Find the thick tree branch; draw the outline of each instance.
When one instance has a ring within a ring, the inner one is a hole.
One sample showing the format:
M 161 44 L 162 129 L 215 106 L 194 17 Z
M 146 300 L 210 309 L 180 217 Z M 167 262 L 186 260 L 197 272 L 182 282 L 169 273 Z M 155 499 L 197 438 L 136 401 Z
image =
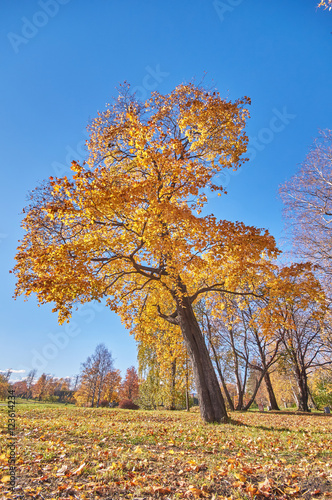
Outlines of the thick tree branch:
M 177 313 L 176 311 L 169 315 L 166 315 L 162 313 L 160 307 L 158 303 L 157 308 L 157 310 L 160 317 L 164 319 L 170 323 L 175 325 L 179 325 L 179 323 L 177 319 L 176 319 L 178 314 Z

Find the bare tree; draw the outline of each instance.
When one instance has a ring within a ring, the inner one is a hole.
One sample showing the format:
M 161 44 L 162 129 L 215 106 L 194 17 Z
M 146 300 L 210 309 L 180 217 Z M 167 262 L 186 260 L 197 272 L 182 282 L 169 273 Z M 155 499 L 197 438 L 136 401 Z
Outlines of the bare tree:
M 26 381 L 27 393 L 26 393 L 28 401 L 32 396 L 32 387 L 34 383 L 35 378 L 37 371 L 35 368 L 28 373 Z
M 293 300 L 289 300 L 287 296 L 279 298 L 279 314 L 284 320 L 279 322 L 278 333 L 280 339 L 283 345 L 285 360 L 290 367 L 296 381 L 298 393 L 293 395 L 298 403 L 299 410 L 305 411 L 309 411 L 308 400 L 311 395 L 308 386 L 308 374 L 316 368 L 324 366 L 328 366 L 332 364 L 332 353 L 331 346 L 327 341 L 330 332 L 326 332 L 326 325 L 329 312 L 327 306 L 323 302 L 319 303 L 318 297 L 314 295 L 312 297 L 304 288 L 300 289 L 301 281 L 301 276 L 294 275 L 292 279 L 294 283 L 299 286 L 297 296 L 293 296 Z M 314 276 L 310 285 L 314 288 Z
M 104 344 L 99 344 L 96 349 L 95 353 L 93 356 L 94 362 L 98 367 L 97 390 L 97 407 L 99 406 L 101 394 L 105 384 L 107 375 L 109 372 L 113 370 L 113 360 L 111 352 L 106 348 Z
M 264 380 L 269 398 L 270 408 L 273 410 L 279 410 L 270 376 L 271 370 L 280 357 L 280 349 L 281 339 L 274 334 L 267 336 L 263 333 L 257 325 L 255 326 L 254 318 L 256 310 L 265 306 L 266 299 L 258 300 L 253 300 L 243 299 L 247 306 L 237 311 L 242 320 L 242 324 L 245 349 L 243 357 L 249 353 L 256 362 L 248 360 L 249 367 L 254 370 L 260 373 L 257 385 L 255 388 L 253 396 L 255 396 L 263 378 Z M 252 397 L 248 404 L 244 409 L 248 409 L 254 400 Z
M 220 380 L 229 406 L 231 410 L 245 410 L 249 409 L 263 380 L 265 381 L 272 409 L 279 410 L 269 375 L 272 367 L 276 362 L 280 354 L 280 346 L 281 340 L 274 335 L 267 337 L 254 322 L 254 315 L 257 309 L 266 305 L 262 300 L 246 298 L 242 300 L 241 306 L 234 300 L 225 299 L 225 312 L 228 307 L 228 314 L 223 314 L 218 318 L 214 318 L 201 303 L 202 329 L 205 333 Z M 249 374 L 253 371 L 257 372 L 256 382 L 249 401 L 245 402 L 245 396 Z M 227 388 L 226 377 L 230 376 L 231 371 L 231 377 L 235 381 L 237 389 L 237 404 L 235 405 Z M 225 365 L 227 359 L 227 373 L 223 372 L 221 365 Z
M 327 278 L 332 278 L 332 130 L 325 130 L 320 132 L 320 136 L 316 139 L 300 169 L 290 180 L 281 186 L 280 193 L 285 205 L 284 213 L 287 219 L 289 228 L 294 241 L 296 252 L 299 256 L 317 265 Z

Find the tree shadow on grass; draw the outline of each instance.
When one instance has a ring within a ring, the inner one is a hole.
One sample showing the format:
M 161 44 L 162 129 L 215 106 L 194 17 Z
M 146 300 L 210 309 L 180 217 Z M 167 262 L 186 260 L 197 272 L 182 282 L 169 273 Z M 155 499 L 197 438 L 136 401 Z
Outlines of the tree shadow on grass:
M 237 427 L 252 428 L 259 429 L 268 431 L 289 432 L 300 432 L 299 430 L 297 431 L 293 431 L 295 430 L 285 427 L 276 427 L 270 426 L 270 427 L 262 425 L 256 425 L 245 423 L 242 422 L 234 419 L 230 419 L 229 422 L 230 425 L 239 426 Z
M 273 410 L 269 411 L 259 412 L 257 413 L 269 415 L 271 414 L 278 415 L 292 415 L 299 416 L 320 417 L 331 417 L 332 415 L 332 414 L 326 414 L 323 412 L 319 413 L 313 412 L 293 411 L 280 410 L 276 411 L 277 410 Z M 255 413 L 253 412 L 249 412 L 249 414 L 251 413 Z M 246 412 L 240 412 L 243 413 L 248 413 Z
M 301 428 L 297 429 L 285 427 L 268 426 L 264 425 L 258 425 L 247 423 L 237 420 L 233 418 L 230 418 L 228 423 L 235 426 L 258 429 L 268 431 L 287 432 L 304 433 L 308 433 L 311 431 Z M 332 416 L 331 414 L 324 414 L 297 412 L 270 411 L 265 413 L 267 415 L 273 414 L 276 415 L 286 415 L 307 416 L 311 417 L 318 416 L 320 417 L 325 416 L 329 417 Z M 246 412 L 238 412 L 241 413 L 248 413 Z

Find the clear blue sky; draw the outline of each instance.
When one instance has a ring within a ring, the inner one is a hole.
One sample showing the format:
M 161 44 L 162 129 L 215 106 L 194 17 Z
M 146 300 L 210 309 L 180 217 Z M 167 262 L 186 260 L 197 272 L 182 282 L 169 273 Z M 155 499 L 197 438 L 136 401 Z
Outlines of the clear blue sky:
M 35 298 L 13 301 L 14 277 L 7 272 L 13 267 L 15 251 L 22 232 L 20 228 L 21 210 L 25 206 L 27 193 L 42 180 L 52 175 L 64 175 L 72 159 L 83 159 L 86 123 L 115 95 L 115 86 L 127 79 L 142 97 L 148 96 L 152 88 L 166 94 L 180 83 L 206 75 L 206 84 L 215 86 L 226 97 L 234 99 L 247 95 L 252 98 L 251 115 L 247 128 L 250 139 L 250 161 L 238 174 L 226 177 L 229 194 L 222 198 L 210 196 L 208 210 L 220 218 L 243 221 L 248 224 L 266 228 L 281 242 L 283 231 L 281 204 L 277 197 L 278 185 L 295 173 L 319 128 L 331 128 L 332 48 L 332 13 L 315 7 L 319 0 L 230 0 L 215 2 L 208 0 L 58 0 L 23 1 L 1 0 L 0 55 L 2 74 L 0 82 L 1 116 L 0 144 L 2 165 L 0 233 L 1 271 L 1 337 L 0 370 L 11 368 L 17 371 L 12 379 L 22 378 L 33 367 L 56 376 L 70 376 L 79 372 L 80 363 L 102 342 L 112 351 L 116 366 L 123 371 L 137 361 L 135 343 L 116 316 L 105 308 L 96 310 L 89 306 L 74 314 L 70 330 L 59 326 L 50 306 L 37 307 Z

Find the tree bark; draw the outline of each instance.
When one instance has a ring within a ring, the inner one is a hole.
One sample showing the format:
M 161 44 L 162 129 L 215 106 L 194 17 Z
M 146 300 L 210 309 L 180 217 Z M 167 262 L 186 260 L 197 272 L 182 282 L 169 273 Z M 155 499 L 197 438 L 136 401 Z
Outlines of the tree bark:
M 270 407 L 272 410 L 279 410 L 278 404 L 276 399 L 271 381 L 271 379 L 268 371 L 267 371 L 264 377 L 264 379 L 268 393 L 269 397 Z
M 186 411 L 189 412 L 190 410 L 189 389 L 189 382 L 188 365 L 188 359 L 186 359 Z
M 103 384 L 103 380 L 101 376 L 101 378 L 99 384 L 97 396 L 97 401 L 96 406 L 98 409 L 100 402 L 101 392 Z
M 237 411 L 241 410 L 243 406 L 244 387 L 242 383 L 239 371 L 239 363 L 237 351 L 235 346 L 233 330 L 234 329 L 230 328 L 228 330 L 231 343 L 232 352 L 233 354 L 234 366 L 234 370 L 236 381 L 237 390 L 238 398 L 237 403 L 235 409 Z
M 206 314 L 207 321 L 208 335 L 207 334 L 208 341 L 213 353 L 213 358 L 216 365 L 218 374 L 223 388 L 224 393 L 226 397 L 227 401 L 230 411 L 234 411 L 234 405 L 226 384 L 224 376 L 223 376 L 218 357 L 217 352 L 211 338 L 211 327 L 209 319 L 209 316 Z
M 96 388 L 96 383 L 94 383 L 93 389 L 92 400 L 91 407 L 94 407 L 95 396 Z
M 174 359 L 171 364 L 171 399 L 170 410 L 175 410 L 175 396 L 176 376 L 176 359 Z
M 177 318 L 193 367 L 194 377 L 200 405 L 201 416 L 205 422 L 228 422 L 228 417 L 224 400 L 220 388 L 217 377 L 202 334 L 190 302 L 189 298 L 185 296 L 180 297 L 174 295 L 177 307 Z
M 214 358 L 219 376 L 229 407 L 230 411 L 234 411 L 234 405 L 232 399 L 230 395 L 223 376 L 218 358 L 215 348 L 212 343 L 211 341 L 210 344 L 213 352 Z
M 297 381 L 299 392 L 299 401 L 298 408 L 300 411 L 309 412 L 308 402 L 309 392 L 308 394 L 307 376 L 305 372 L 306 371 L 302 371 L 298 373 L 297 374 Z

